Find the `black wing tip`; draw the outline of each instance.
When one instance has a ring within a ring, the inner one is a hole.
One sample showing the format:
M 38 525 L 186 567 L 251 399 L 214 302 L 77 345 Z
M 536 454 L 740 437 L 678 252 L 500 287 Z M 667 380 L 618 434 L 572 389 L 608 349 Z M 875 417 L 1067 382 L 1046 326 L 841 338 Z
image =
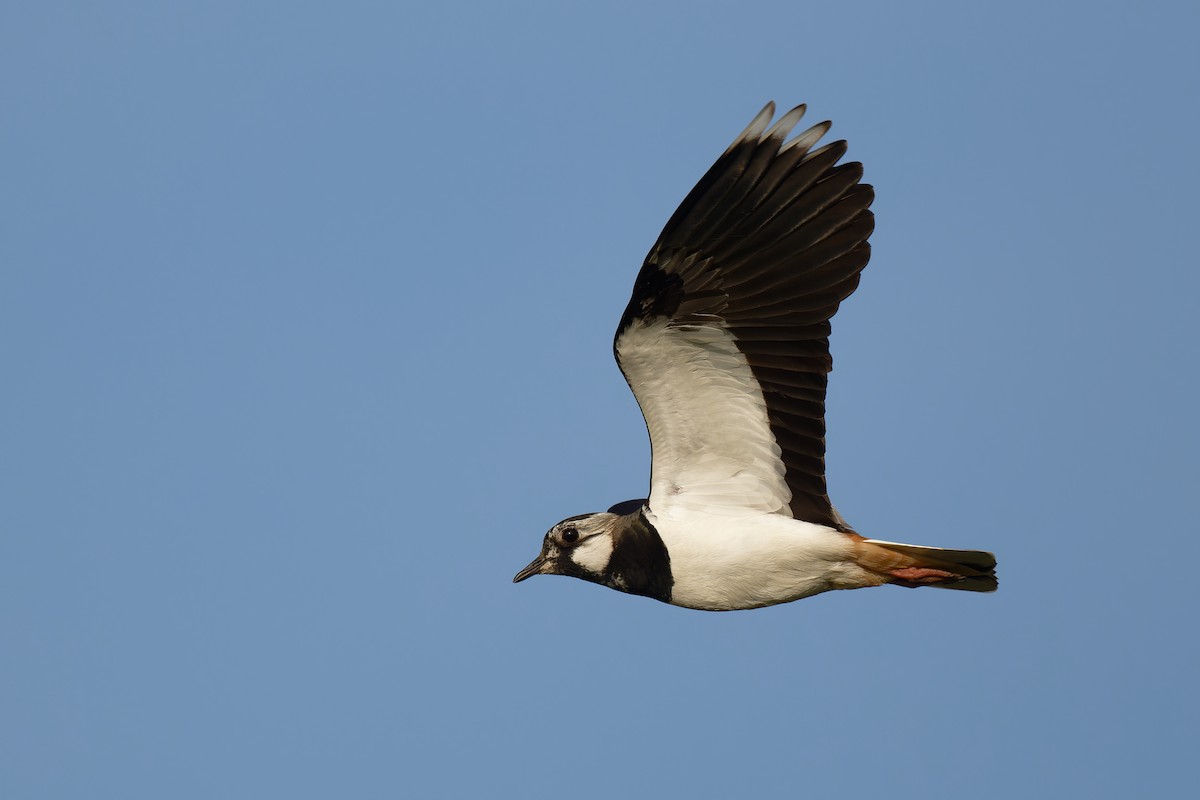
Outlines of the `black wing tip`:
M 775 115 L 775 102 L 772 100 L 767 102 L 742 131 L 730 144 L 722 155 L 726 156 L 738 149 L 744 144 L 749 143 L 756 145 L 769 133 L 767 127 Z

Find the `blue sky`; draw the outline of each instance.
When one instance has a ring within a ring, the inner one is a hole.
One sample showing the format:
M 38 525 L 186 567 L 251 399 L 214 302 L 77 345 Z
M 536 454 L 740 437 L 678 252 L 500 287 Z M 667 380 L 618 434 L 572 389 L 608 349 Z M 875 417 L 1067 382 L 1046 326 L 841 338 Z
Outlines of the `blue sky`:
M 398 4 L 8 2 L 0 14 L 0 787 L 12 798 L 814 796 L 1124 797 L 1191 787 L 1197 716 L 1196 545 L 1198 276 L 1191 239 L 1200 169 L 1200 11 L 1186 3 L 824 3 Z M 890 588 L 828 595 L 756 612 L 705 615 L 559 578 L 510 585 L 554 521 L 646 493 L 649 447 L 636 406 L 610 358 L 611 335 L 645 251 L 693 182 L 769 98 L 831 120 L 877 192 L 873 263 L 834 323 L 828 465 L 831 496 L 857 530 L 883 538 L 997 552 L 1002 589 L 993 596 Z

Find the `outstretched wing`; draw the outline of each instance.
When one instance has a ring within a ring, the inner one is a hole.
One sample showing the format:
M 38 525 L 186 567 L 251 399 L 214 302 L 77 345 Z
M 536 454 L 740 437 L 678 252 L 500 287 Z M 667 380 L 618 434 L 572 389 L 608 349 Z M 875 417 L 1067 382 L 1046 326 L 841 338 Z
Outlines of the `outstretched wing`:
M 806 107 L 796 107 L 768 129 L 775 107 L 769 103 L 708 171 L 672 216 L 642 266 L 614 340 L 615 356 L 644 414 L 653 450 L 650 507 L 659 515 L 684 506 L 708 514 L 738 514 L 750 509 L 778 513 L 843 530 L 850 529 L 830 503 L 825 483 L 824 402 L 831 361 L 828 344 L 831 317 L 856 287 L 869 258 L 868 237 L 873 228 L 872 187 L 861 183 L 861 163 L 836 164 L 847 150 L 844 140 L 813 149 L 830 125 L 825 121 L 786 141 Z

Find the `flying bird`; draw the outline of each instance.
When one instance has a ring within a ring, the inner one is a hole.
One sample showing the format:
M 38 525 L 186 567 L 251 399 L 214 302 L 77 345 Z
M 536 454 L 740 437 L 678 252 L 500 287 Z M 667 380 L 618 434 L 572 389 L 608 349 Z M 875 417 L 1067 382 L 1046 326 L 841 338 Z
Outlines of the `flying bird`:
M 868 538 L 855 532 L 830 502 L 826 488 L 824 403 L 831 360 L 828 340 L 831 316 L 855 289 L 869 260 L 873 189 L 863 182 L 860 162 L 837 164 L 848 148 L 843 140 L 816 147 L 831 125 L 823 121 L 788 139 L 806 109 L 802 104 L 771 124 L 776 108 L 769 102 L 712 166 L 670 218 L 638 274 L 613 342 L 616 359 L 643 413 L 653 448 L 649 497 L 560 521 L 546 533 L 539 555 L 513 578 L 516 583 L 538 574 L 567 575 L 680 606 L 713 611 L 755 608 L 788 602 L 831 590 L 893 585 L 994 592 L 996 558 L 988 552 L 918 546 Z

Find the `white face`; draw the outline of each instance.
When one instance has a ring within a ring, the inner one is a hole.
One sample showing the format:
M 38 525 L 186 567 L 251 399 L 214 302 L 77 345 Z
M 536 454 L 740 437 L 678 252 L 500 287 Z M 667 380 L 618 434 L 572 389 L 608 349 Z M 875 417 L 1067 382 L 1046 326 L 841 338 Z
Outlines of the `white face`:
M 582 538 L 577 546 L 568 552 L 572 561 L 583 568 L 598 575 L 603 574 L 607 567 L 611 558 L 613 550 L 613 537 L 607 533 L 590 535 L 586 538 Z
M 605 579 L 605 574 L 613 555 L 615 523 L 621 518 L 617 515 L 605 512 L 570 518 L 555 525 L 545 536 L 541 552 L 538 557 L 514 577 L 515 583 L 537 574 L 549 574 L 566 575 L 609 585 Z
M 579 567 L 597 576 L 603 575 L 608 565 L 613 551 L 612 527 L 618 517 L 614 514 L 600 513 L 581 518 L 566 520 L 553 527 L 549 534 L 550 543 L 558 552 Z

